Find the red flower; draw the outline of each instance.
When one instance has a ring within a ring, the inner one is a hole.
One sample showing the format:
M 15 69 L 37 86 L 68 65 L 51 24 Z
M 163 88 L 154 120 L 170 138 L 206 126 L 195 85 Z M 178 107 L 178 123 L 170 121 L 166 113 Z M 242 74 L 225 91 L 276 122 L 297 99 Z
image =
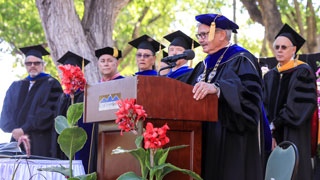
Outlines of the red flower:
M 82 92 L 86 83 L 83 72 L 81 70 L 78 66 L 74 66 L 69 64 L 67 65 L 59 66 L 59 68 L 62 72 L 62 76 L 61 83 L 63 87 L 64 85 L 64 93 L 67 94 L 74 94 L 79 88 Z
M 120 100 L 116 102 L 118 104 L 119 108 L 119 110 L 114 114 L 116 114 L 118 118 L 115 122 L 118 123 L 118 128 L 121 129 L 121 135 L 123 135 L 123 131 L 127 132 L 129 131 L 133 131 L 134 133 L 137 128 L 137 123 L 139 120 L 143 120 L 144 121 L 147 115 L 145 111 L 144 109 L 143 111 L 143 106 L 139 105 L 136 104 L 136 100 L 134 99 L 129 99 L 131 100 L 126 99 L 124 100 Z
M 169 128 L 167 124 L 166 124 L 161 128 L 154 128 L 152 123 L 147 123 L 145 132 L 143 133 L 144 139 L 144 148 L 147 149 L 155 149 L 162 148 L 165 144 L 169 143 L 169 139 L 166 135 L 167 130 L 169 130 Z

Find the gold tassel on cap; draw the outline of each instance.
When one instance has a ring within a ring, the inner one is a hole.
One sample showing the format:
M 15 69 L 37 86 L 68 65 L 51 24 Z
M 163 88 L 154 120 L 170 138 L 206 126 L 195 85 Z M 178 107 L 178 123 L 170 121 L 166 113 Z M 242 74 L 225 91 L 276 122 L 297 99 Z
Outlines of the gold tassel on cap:
M 222 15 L 217 15 L 211 24 L 210 27 L 208 39 L 208 41 L 212 41 L 213 40 L 215 35 L 216 23 L 215 22 L 218 17 Z
M 190 60 L 189 70 L 191 67 L 192 69 L 193 61 L 194 60 Z M 192 38 L 192 46 L 191 48 L 194 52 L 194 40 Z
M 82 71 L 84 75 L 84 66 L 85 68 L 84 62 L 84 58 L 82 58 Z
M 161 61 L 162 51 L 161 44 L 160 44 L 158 58 L 158 70 L 160 70 L 161 66 Z
M 118 52 L 117 48 L 113 47 L 113 57 L 118 58 L 119 53 Z

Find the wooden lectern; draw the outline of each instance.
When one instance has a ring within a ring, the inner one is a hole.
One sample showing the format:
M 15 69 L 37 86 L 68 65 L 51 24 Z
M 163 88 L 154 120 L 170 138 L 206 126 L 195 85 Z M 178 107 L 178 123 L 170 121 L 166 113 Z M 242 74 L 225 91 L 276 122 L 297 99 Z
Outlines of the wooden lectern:
M 134 143 L 136 136 L 131 133 L 125 133 L 121 136 L 120 131 L 114 121 L 117 118 L 115 112 L 119 109 L 115 101 L 119 99 L 135 98 L 137 103 L 143 106 L 148 116 L 144 124 L 151 121 L 155 127 L 162 127 L 166 122 L 170 128 L 167 134 L 171 141 L 166 146 L 185 145 L 190 145 L 186 148 L 170 151 L 167 161 L 181 168 L 192 170 L 201 175 L 201 158 L 202 136 L 202 121 L 217 121 L 217 106 L 218 100 L 216 95 L 209 95 L 202 100 L 198 101 L 194 100 L 192 92 L 193 86 L 166 77 L 144 76 L 136 76 L 87 86 L 85 90 L 84 111 L 84 122 L 99 122 L 98 157 L 97 168 L 98 179 L 103 180 L 114 180 L 122 174 L 129 171 L 133 171 L 140 175 L 140 164 L 131 154 L 111 155 L 112 150 L 120 146 L 126 149 L 132 149 L 136 148 Z M 172 172 L 165 177 L 166 180 L 171 179 L 192 179 L 185 175 L 179 172 Z

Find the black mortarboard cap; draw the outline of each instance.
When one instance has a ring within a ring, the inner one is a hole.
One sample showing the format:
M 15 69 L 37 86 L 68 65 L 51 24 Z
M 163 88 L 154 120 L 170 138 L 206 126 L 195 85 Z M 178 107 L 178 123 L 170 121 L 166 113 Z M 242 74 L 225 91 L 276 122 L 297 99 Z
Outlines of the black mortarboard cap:
M 200 46 L 200 44 L 190 37 L 181 31 L 179 30 L 165 36 L 163 37 L 172 43 L 169 45 L 180 46 L 186 49 L 190 49 L 195 48 L 199 46 Z M 193 47 L 192 45 L 193 43 Z
M 275 37 L 275 40 L 278 36 L 282 36 L 286 37 L 291 41 L 294 46 L 296 46 L 296 54 L 298 51 L 302 46 L 305 42 L 305 39 L 301 36 L 293 29 L 287 24 L 284 24 L 280 31 L 279 32 Z
M 98 58 L 100 58 L 102 55 L 107 54 L 112 56 L 116 58 L 117 60 L 121 58 L 122 56 L 122 52 L 116 48 L 114 47 L 115 48 L 109 47 L 104 47 L 106 48 L 102 48 L 95 51 L 95 56 Z
M 136 39 L 129 42 L 129 44 L 138 49 L 148 49 L 155 53 L 160 50 L 160 45 L 161 45 L 161 49 L 163 49 L 166 47 L 155 40 L 147 35 L 144 35 Z
M 224 16 L 223 15 L 215 14 L 204 14 L 200 15 L 197 15 L 195 18 L 197 21 L 203 24 L 205 24 L 209 26 L 211 26 L 211 23 L 214 22 L 215 22 L 216 26 L 216 28 L 224 29 L 228 30 L 232 30 L 232 32 L 237 33 L 237 29 L 239 29 L 239 26 Z
M 82 63 L 84 60 L 84 66 L 85 66 L 89 63 L 91 62 L 78 55 L 70 51 L 69 51 L 63 55 L 58 61 L 60 63 L 64 65 L 70 64 L 71 65 L 80 67 L 82 70 Z
M 32 46 L 20 48 L 20 50 L 24 53 L 26 57 L 30 56 L 34 56 L 39 58 L 42 59 L 42 56 L 49 55 L 49 52 L 41 45 L 34 45 L 36 46 Z

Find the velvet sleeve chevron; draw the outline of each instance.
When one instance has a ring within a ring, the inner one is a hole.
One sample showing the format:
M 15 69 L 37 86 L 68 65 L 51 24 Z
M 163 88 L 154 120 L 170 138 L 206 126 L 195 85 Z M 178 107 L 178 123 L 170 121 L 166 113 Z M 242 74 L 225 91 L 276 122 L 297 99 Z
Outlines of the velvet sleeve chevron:
M 40 131 L 51 129 L 53 125 L 56 112 L 55 113 L 56 109 L 57 101 L 62 92 L 62 89 L 60 83 L 55 79 L 51 77 L 47 80 L 45 88 L 41 90 L 41 101 L 39 101 L 35 111 L 34 113 L 28 114 L 27 121 L 22 127 L 23 130 L 27 132 L 35 130 Z
M 288 93 L 286 102 L 280 109 L 277 117 L 273 121 L 276 128 L 282 125 L 286 125 L 290 126 L 295 127 L 299 126 L 308 120 L 310 120 L 317 105 L 316 85 L 314 76 L 310 68 L 305 68 L 306 65 L 299 65 L 302 67 L 297 69 L 290 80 L 288 89 Z M 282 88 L 284 87 L 279 87 Z
M 255 131 L 257 127 L 260 117 L 262 101 L 262 82 L 253 60 L 243 56 L 238 56 L 237 58 L 226 63 L 222 69 L 221 75 L 217 81 L 219 83 L 221 90 L 221 94 L 219 100 L 219 119 L 222 125 L 231 131 L 243 132 L 249 130 Z

